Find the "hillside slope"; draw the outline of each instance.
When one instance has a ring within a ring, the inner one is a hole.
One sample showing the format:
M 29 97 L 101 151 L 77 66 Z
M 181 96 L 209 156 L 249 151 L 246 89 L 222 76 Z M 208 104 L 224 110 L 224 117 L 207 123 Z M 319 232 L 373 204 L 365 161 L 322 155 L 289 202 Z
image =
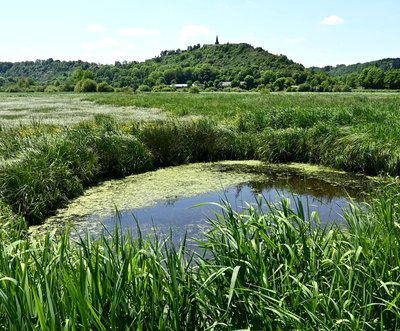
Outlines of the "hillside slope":
M 327 66 L 322 68 L 318 68 L 314 67 L 312 69 L 319 71 L 323 71 L 331 75 L 336 76 L 340 76 L 355 73 L 359 74 L 365 69 L 372 66 L 377 67 L 383 70 L 383 71 L 387 71 L 393 69 L 400 69 L 400 58 L 386 58 L 384 59 L 378 60 L 362 63 L 347 65 Z
M 163 83 L 168 85 L 172 82 L 185 83 L 190 80 L 204 82 L 218 80 L 243 80 L 248 74 L 258 79 L 264 70 L 280 71 L 282 76 L 291 74 L 295 71 L 304 71 L 304 66 L 293 62 L 283 55 L 274 55 L 260 48 L 255 48 L 248 44 L 242 42 L 241 44 L 205 45 L 189 46 L 187 50 L 181 50 L 163 51 L 158 57 L 141 62 L 117 62 L 113 65 L 99 65 L 82 61 L 61 61 L 52 59 L 12 63 L 8 62 L 0 62 L 0 77 L 7 78 L 29 78 L 42 83 L 47 83 L 57 80 L 65 80 L 78 68 L 92 70 L 96 80 L 105 81 L 116 86 L 131 86 L 141 84 L 153 85 Z

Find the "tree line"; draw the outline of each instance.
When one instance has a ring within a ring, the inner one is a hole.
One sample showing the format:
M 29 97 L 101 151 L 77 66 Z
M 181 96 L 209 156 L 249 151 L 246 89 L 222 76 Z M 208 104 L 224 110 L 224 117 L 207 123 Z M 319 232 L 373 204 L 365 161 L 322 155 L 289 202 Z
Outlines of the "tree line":
M 357 88 L 372 89 L 400 89 L 400 69 L 395 69 L 386 62 L 386 67 L 372 66 L 365 67 L 360 73 L 358 67 L 354 71 L 337 74 L 333 67 L 317 68 L 307 68 L 290 60 L 284 55 L 274 55 L 260 48 L 255 48 L 247 44 L 226 44 L 222 45 L 198 45 L 190 46 L 185 50 L 164 50 L 158 57 L 142 62 L 116 62 L 112 65 L 103 65 L 79 61 L 40 60 L 15 63 L 0 62 L 0 91 L 13 92 L 40 92 L 75 91 L 79 92 L 142 91 L 174 91 L 178 85 L 184 89 L 191 89 L 211 91 L 224 90 L 229 91 L 252 90 L 334 92 L 350 91 Z

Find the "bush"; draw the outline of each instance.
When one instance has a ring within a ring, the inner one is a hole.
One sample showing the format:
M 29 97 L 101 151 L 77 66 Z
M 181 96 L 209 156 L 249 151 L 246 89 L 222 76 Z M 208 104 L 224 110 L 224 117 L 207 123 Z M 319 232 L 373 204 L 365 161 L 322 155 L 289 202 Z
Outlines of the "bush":
M 6 85 L 5 92 L 10 93 L 18 93 L 23 91 L 24 90 L 16 85 L 8 85 L 7 87 Z
M 261 94 L 265 95 L 266 94 L 270 94 L 271 92 L 272 91 L 268 88 L 264 88 L 266 87 L 262 88 L 259 90 Z
M 156 85 L 152 88 L 152 92 L 170 92 L 175 91 L 175 89 L 168 85 L 164 84 L 159 84 L 161 85 Z
M 307 83 L 302 83 L 304 84 L 300 84 L 298 87 L 298 91 L 301 92 L 307 92 L 312 91 L 312 89 L 311 85 Z
M 132 87 L 128 86 L 123 86 L 125 87 L 117 88 L 115 90 L 116 92 L 127 93 L 133 93 L 134 91 L 134 89 Z
M 146 85 L 141 85 L 137 88 L 136 92 L 151 92 L 151 90 L 150 86 Z
M 78 82 L 75 87 L 75 92 L 96 92 L 97 90 L 97 83 L 92 79 L 87 78 Z
M 97 85 L 97 92 L 114 92 L 114 88 L 112 86 L 105 82 L 102 82 Z
M 49 93 L 55 93 L 59 92 L 59 88 L 53 85 L 51 85 L 47 86 L 44 90 L 44 92 Z
M 197 86 L 192 86 L 191 88 L 190 86 L 189 92 L 192 93 L 196 94 L 200 93 L 200 88 Z

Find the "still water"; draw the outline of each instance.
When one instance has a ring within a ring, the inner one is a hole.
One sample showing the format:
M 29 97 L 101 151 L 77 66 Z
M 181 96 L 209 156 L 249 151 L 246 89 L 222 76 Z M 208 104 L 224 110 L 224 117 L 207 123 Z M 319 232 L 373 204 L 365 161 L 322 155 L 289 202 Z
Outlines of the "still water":
M 131 176 L 120 180 L 108 181 L 90 189 L 84 195 L 75 200 L 66 208 L 60 210 L 42 226 L 43 230 L 69 223 L 80 234 L 89 231 L 93 233 L 106 229 L 112 230 L 118 220 L 122 230 L 136 234 L 136 221 L 144 235 L 154 232 L 169 234 L 171 230 L 176 242 L 187 233 L 188 237 L 201 237 L 201 233 L 207 225 L 207 218 L 213 218 L 215 212 L 221 212 L 221 208 L 214 204 L 226 201 L 238 211 L 242 210 L 249 204 L 254 204 L 259 197 L 273 204 L 279 204 L 283 196 L 289 198 L 294 209 L 299 199 L 306 210 L 318 212 L 322 223 L 342 221 L 342 209 L 347 206 L 351 199 L 358 201 L 363 198 L 362 193 L 370 190 L 373 182 L 365 177 L 352 175 L 325 168 L 299 164 L 279 165 L 268 164 L 257 161 L 223 161 L 225 162 L 193 164 L 162 169 L 148 173 Z
M 342 221 L 342 210 L 347 207 L 350 201 L 348 197 L 343 196 L 325 197 L 317 197 L 308 192 L 299 194 L 287 189 L 283 189 L 267 185 L 262 182 L 256 183 L 247 182 L 242 184 L 231 186 L 220 191 L 201 194 L 191 197 L 178 197 L 174 199 L 159 202 L 154 206 L 123 211 L 117 216 L 104 217 L 102 221 L 106 228 L 111 229 L 116 226 L 114 222 L 118 221 L 123 231 L 128 230 L 132 233 L 136 234 L 135 218 L 138 223 L 143 234 L 147 235 L 153 231 L 164 234 L 172 233 L 175 243 L 183 238 L 186 233 L 189 238 L 200 238 L 207 225 L 207 219 L 215 217 L 215 213 L 222 213 L 220 205 L 227 202 L 237 211 L 243 210 L 250 204 L 256 205 L 259 198 L 267 211 L 266 201 L 275 204 L 280 204 L 282 197 L 288 197 L 292 206 L 295 211 L 299 199 L 309 215 L 313 210 L 318 212 L 323 224 Z M 260 191 L 259 186 L 265 185 Z

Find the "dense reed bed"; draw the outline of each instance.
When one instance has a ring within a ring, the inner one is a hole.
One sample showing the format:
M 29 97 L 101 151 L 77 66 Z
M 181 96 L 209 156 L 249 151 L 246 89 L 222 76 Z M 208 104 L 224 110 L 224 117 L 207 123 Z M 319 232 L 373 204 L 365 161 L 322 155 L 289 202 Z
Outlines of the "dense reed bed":
M 109 102 L 116 106 L 131 106 L 138 102 L 141 107 L 148 101 L 148 106 L 163 105 L 169 110 L 174 102 L 177 108 L 188 107 L 191 100 L 191 115 L 205 113 L 205 107 L 210 107 L 216 114 L 209 113 L 209 117 L 200 117 L 148 122 L 121 122 L 111 116 L 97 115 L 94 120 L 71 126 L 59 126 L 34 123 L 30 126 L 17 126 L 2 129 L 0 136 L 0 198 L 11 206 L 16 213 L 20 212 L 31 223 L 38 223 L 72 198 L 81 194 L 85 188 L 105 179 L 119 177 L 160 167 L 192 162 L 231 159 L 258 159 L 270 162 L 298 162 L 319 164 L 342 170 L 370 175 L 400 176 L 400 118 L 397 114 L 400 108 L 400 97 L 395 94 L 327 95 L 303 94 L 299 95 L 219 94 L 194 95 L 162 94 L 128 95 L 112 94 L 106 99 L 101 95 L 90 97 L 98 102 Z M 230 119 L 222 119 L 227 106 L 234 107 Z M 218 112 L 218 106 L 224 107 Z
M 195 253 L 189 250 L 184 242 L 177 248 L 167 239 L 161 240 L 155 233 L 151 239 L 139 237 L 134 239 L 127 233 L 121 234 L 117 226 L 114 233 L 106 233 L 94 242 L 89 235 L 76 241 L 67 232 L 60 237 L 50 233 L 43 239 L 25 238 L 16 231 L 12 237 L 3 227 L 0 248 L 0 327 L 9 330 L 237 330 L 395 330 L 399 328 L 400 316 L 398 289 L 400 285 L 400 239 L 398 196 L 387 195 L 374 200 L 362 210 L 352 205 L 344 216 L 345 226 L 320 227 L 318 214 L 307 214 L 303 205 L 290 206 L 288 200 L 283 198 L 280 205 L 270 205 L 266 213 L 258 206 L 251 206 L 239 214 L 226 205 L 222 205 L 222 212 L 211 219 L 206 241 L 199 244 L 203 251 Z
M 400 97 L 396 95 L 307 95 L 203 94 L 197 95 L 171 94 L 142 95 L 87 96 L 97 102 L 133 106 L 137 105 L 162 108 L 180 115 L 200 115 L 208 117 L 190 119 L 147 122 L 119 121 L 112 117 L 99 115 L 93 120 L 67 126 L 36 123 L 0 128 L 0 327 L 9 330 L 238 330 L 395 330 L 399 328 L 400 241 L 398 185 L 387 186 L 363 208 L 352 206 L 343 214 L 344 226 L 321 227 L 318 214 L 308 215 L 306 205 L 289 206 L 288 200 L 283 198 L 280 206 L 269 205 L 268 213 L 256 205 L 239 214 L 227 206 L 211 220 L 207 241 L 199 244 L 203 252 L 191 252 L 184 242 L 178 247 L 154 234 L 153 238 L 134 238 L 118 229 L 93 240 L 88 236 L 77 241 L 67 232 L 61 236 L 49 234 L 43 239 L 26 236 L 26 224 L 39 223 L 70 199 L 83 193 L 84 189 L 103 180 L 151 170 L 160 167 L 191 162 L 230 159 L 259 159 L 274 162 L 300 161 L 326 165 L 339 169 L 367 174 L 399 176 L 400 172 L 400 116 Z

